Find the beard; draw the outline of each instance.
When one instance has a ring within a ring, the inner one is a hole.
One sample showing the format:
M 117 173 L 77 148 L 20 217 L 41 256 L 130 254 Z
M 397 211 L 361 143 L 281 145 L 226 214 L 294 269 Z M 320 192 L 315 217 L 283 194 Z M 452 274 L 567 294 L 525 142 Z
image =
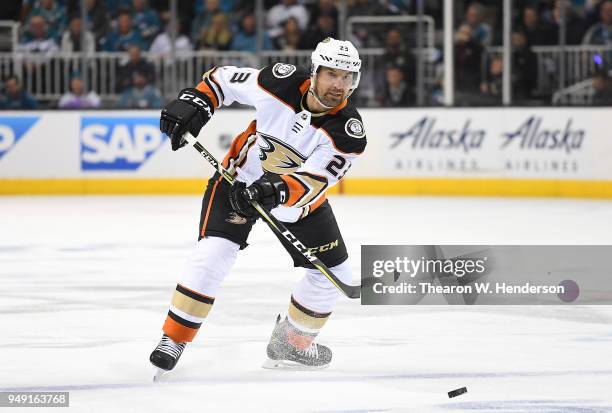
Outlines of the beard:
M 341 91 L 340 92 L 334 91 L 328 90 L 324 93 L 320 93 L 320 91 L 315 88 L 315 92 L 320 101 L 326 106 L 333 107 L 337 106 L 343 102 L 346 97 L 345 93 Z M 340 93 L 337 96 L 336 93 Z

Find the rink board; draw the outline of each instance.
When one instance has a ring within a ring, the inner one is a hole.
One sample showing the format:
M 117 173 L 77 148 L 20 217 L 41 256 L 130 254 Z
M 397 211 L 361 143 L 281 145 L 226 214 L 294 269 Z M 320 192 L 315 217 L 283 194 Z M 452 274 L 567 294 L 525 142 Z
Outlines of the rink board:
M 346 178 L 334 191 L 350 194 L 399 195 L 556 196 L 612 198 L 612 143 L 606 122 L 611 110 L 603 108 L 481 108 L 459 109 L 361 109 L 368 142 L 366 152 L 355 162 Z M 5 112 L 0 117 L 0 194 L 200 194 L 212 168 L 191 149 L 172 153 L 168 140 L 158 131 L 159 111 L 50 111 L 46 112 Z M 254 118 L 256 112 L 248 110 L 220 110 L 198 137 L 215 156 L 222 158 L 234 137 Z

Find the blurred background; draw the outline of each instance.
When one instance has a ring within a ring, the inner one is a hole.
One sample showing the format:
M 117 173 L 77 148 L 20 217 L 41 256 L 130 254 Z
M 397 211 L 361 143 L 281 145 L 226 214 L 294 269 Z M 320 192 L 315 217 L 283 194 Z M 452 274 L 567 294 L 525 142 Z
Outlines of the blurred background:
M 317 43 L 328 36 L 353 41 L 363 62 L 361 83 L 350 99 L 358 105 L 368 138 L 368 149 L 331 193 L 359 195 L 443 195 L 581 197 L 612 198 L 612 143 L 607 122 L 612 102 L 612 0 L 90 0 L 13 0 L 0 3 L 0 194 L 200 194 L 211 169 L 192 151 L 171 152 L 166 138 L 159 131 L 159 109 L 183 88 L 198 84 L 203 73 L 216 66 L 261 67 L 283 61 L 309 69 L 310 56 Z M 254 111 L 236 104 L 229 110 L 218 111 L 199 137 L 211 152 L 222 159 L 235 136 L 253 119 Z
M 364 107 L 444 106 L 498 106 L 609 105 L 612 101 L 612 84 L 609 67 L 612 50 L 612 0 L 263 0 L 5 0 L 0 6 L 0 77 L 2 81 L 0 105 L 4 109 L 63 108 L 159 108 L 183 87 L 193 86 L 204 72 L 213 66 L 226 65 L 260 67 L 279 61 L 308 66 L 311 51 L 319 41 L 328 36 L 351 40 L 358 48 L 364 63 L 362 82 L 353 99 Z

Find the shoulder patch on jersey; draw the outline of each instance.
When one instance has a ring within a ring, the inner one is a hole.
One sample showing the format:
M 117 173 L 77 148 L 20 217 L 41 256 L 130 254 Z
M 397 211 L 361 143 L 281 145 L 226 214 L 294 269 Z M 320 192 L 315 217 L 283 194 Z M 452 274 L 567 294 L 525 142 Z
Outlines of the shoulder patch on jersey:
M 320 128 L 330 137 L 335 148 L 340 151 L 346 153 L 361 154 L 365 149 L 367 142 L 365 131 L 361 118 L 355 107 L 349 100 L 349 104 L 334 115 L 317 118 L 313 118 L 313 123 L 315 127 Z
M 293 65 L 282 63 L 278 63 L 274 65 L 265 67 L 258 73 L 258 85 L 267 92 L 288 106 L 295 110 L 300 107 L 301 93 L 299 88 L 302 83 L 309 78 L 309 74 L 299 69 Z
M 273 75 L 277 78 L 286 78 L 290 76 L 297 70 L 296 66 L 295 66 L 291 64 L 277 63 L 273 66 L 272 71 Z
M 345 127 L 345 132 L 351 137 L 359 139 L 365 137 L 365 131 L 362 123 L 359 119 L 351 118 L 346 121 Z

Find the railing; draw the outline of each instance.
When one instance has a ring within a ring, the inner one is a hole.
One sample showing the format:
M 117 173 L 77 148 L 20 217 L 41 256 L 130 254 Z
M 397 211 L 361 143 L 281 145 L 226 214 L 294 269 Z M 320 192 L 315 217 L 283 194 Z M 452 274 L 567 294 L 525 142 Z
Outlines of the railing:
M 22 78 L 26 90 L 39 100 L 55 103 L 68 90 L 71 75 L 75 72 L 83 73 L 89 90 L 94 90 L 104 101 L 111 102 L 118 100 L 121 90 L 118 80 L 119 69 L 128 59 L 127 53 L 98 52 L 86 57 L 79 53 L 42 55 L 15 53 L 13 47 L 13 53 L 0 53 L 0 77 L 15 73 Z M 310 64 L 311 51 L 263 51 L 257 54 L 242 52 L 195 51 L 193 52 L 177 52 L 175 57 L 155 55 L 143 52 L 141 56 L 154 66 L 153 85 L 167 98 L 173 97 L 181 88 L 194 85 L 205 71 L 215 66 L 229 65 L 255 67 L 261 67 L 278 62 L 284 62 L 307 68 Z M 362 60 L 362 76 L 357 96 L 362 104 L 376 104 L 376 98 L 385 81 L 384 65 L 380 61 L 385 52 L 383 48 L 360 48 L 360 56 Z M 422 48 L 423 77 L 421 86 L 426 94 L 432 91 L 435 81 L 435 67 L 430 56 L 434 56 L 434 20 L 429 16 L 423 16 L 420 20 L 423 24 Z M 367 24 L 418 24 L 419 16 L 378 16 L 376 17 L 352 17 L 347 20 L 347 29 L 349 33 L 354 25 Z M 418 50 L 412 49 L 412 56 L 416 61 L 419 56 Z M 16 32 L 13 26 L 14 36 Z
M 0 58 L 0 78 L 15 73 L 23 79 L 26 90 L 39 100 L 56 101 L 68 90 L 70 78 L 74 72 L 84 73 L 83 61 L 81 53 L 59 53 L 48 55 L 1 53 Z M 245 52 L 224 52 L 198 51 L 177 54 L 174 60 L 166 56 L 142 53 L 142 58 L 150 63 L 154 69 L 153 85 L 165 96 L 173 96 L 182 88 L 195 85 L 205 71 L 214 66 L 230 65 L 243 66 L 258 66 L 253 54 Z M 110 101 L 118 99 L 121 89 L 118 80 L 119 68 L 128 61 L 127 53 L 98 52 L 87 57 L 85 64 L 89 90 L 95 91 L 102 99 Z
M 9 20 L 0 20 L 0 51 L 15 51 L 18 43 L 18 35 L 19 23 Z
M 595 92 L 592 79 L 588 79 L 577 83 L 569 87 L 559 90 L 553 95 L 552 100 L 553 105 L 592 105 Z
M 231 65 L 253 67 L 262 67 L 279 61 L 306 67 L 310 64 L 310 51 L 265 51 L 257 55 L 245 52 L 195 51 L 177 54 L 174 60 L 164 56 L 143 53 L 143 58 L 151 63 L 155 73 L 153 83 L 165 97 L 171 98 L 182 88 L 196 84 L 204 72 L 214 66 Z M 78 71 L 83 73 L 83 61 L 81 53 L 44 55 L 12 53 L 0 53 L 0 78 L 14 73 L 21 77 L 26 88 L 35 98 L 54 103 L 68 90 L 71 73 Z M 567 46 L 563 49 L 555 46 L 535 46 L 533 50 L 537 58 L 538 77 L 536 93 L 542 96 L 551 96 L 556 91 L 592 77 L 596 69 L 612 62 L 612 46 Z M 85 58 L 89 89 L 98 93 L 103 100 L 112 102 L 118 99 L 121 91 L 117 81 L 119 67 L 129 59 L 126 53 L 99 52 Z M 376 105 L 375 98 L 384 82 L 384 68 L 380 62 L 385 50 L 381 48 L 360 49 L 362 61 L 362 80 L 357 94 L 362 103 Z M 428 93 L 432 90 L 436 78 L 435 71 L 436 67 L 429 57 L 434 49 L 424 49 L 424 79 L 425 89 Z M 562 49 L 565 53 L 566 71 L 566 84 L 559 85 L 558 70 Z M 501 53 L 501 49 L 493 47 L 486 50 L 485 55 L 491 57 Z
M 192 86 L 199 81 L 202 74 L 212 67 L 230 65 L 246 67 L 262 67 L 279 61 L 309 68 L 311 51 L 265 51 L 257 55 L 247 52 L 194 51 L 178 53 L 173 61 L 169 56 L 154 55 L 143 52 L 142 58 L 151 63 L 154 69 L 153 85 L 167 98 L 171 98 L 182 88 Z M 39 100 L 55 102 L 68 90 L 71 75 L 75 72 L 84 73 L 83 60 L 80 53 L 44 55 L 12 53 L 0 53 L 0 78 L 15 73 L 22 78 L 26 90 Z M 121 92 L 118 77 L 120 67 L 128 61 L 128 53 L 98 52 L 87 57 L 86 70 L 89 90 L 95 91 L 103 100 L 111 102 L 117 100 Z M 384 81 L 384 72 L 380 66 L 380 58 L 384 53 L 384 49 L 360 49 L 362 63 L 362 79 L 359 89 L 359 97 L 364 103 L 374 102 L 377 90 Z M 434 75 L 434 66 L 428 63 L 426 67 L 425 85 L 433 85 Z
M 605 67 L 612 63 L 612 46 L 577 45 L 579 46 L 533 46 L 532 51 L 536 54 L 537 68 L 537 85 L 535 93 L 541 96 L 551 96 L 555 91 L 569 87 L 592 76 L 599 67 Z M 502 47 L 488 47 L 483 58 L 482 75 L 486 76 L 486 63 L 492 57 L 501 57 Z M 559 69 L 564 60 L 566 72 L 564 84 L 560 84 L 559 75 Z

